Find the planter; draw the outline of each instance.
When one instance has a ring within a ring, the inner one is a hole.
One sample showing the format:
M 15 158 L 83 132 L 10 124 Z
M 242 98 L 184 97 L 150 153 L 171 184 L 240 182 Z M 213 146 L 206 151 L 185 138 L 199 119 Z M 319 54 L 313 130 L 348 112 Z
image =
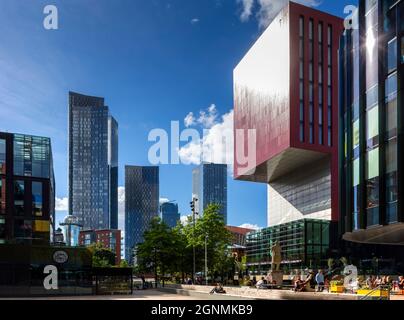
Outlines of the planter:
M 330 292 L 333 293 L 344 293 L 345 289 L 346 288 L 342 285 L 335 285 L 331 284 L 330 288 Z

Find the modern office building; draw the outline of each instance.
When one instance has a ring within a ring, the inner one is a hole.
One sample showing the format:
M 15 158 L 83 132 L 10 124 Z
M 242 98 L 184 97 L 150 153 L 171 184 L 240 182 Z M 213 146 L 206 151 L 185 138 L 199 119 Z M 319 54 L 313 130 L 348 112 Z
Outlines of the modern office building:
M 339 216 L 338 187 L 338 59 L 339 39 L 343 31 L 343 20 L 337 17 L 293 2 L 288 2 L 234 70 L 234 129 L 246 133 L 255 129 L 256 143 L 255 165 L 244 166 L 235 156 L 234 167 L 234 179 L 268 184 L 267 213 L 268 228 L 276 227 L 297 221 L 309 219 L 316 219 L 320 221 L 338 221 Z M 235 155 L 244 153 L 247 143 L 235 143 Z M 295 232 L 291 229 L 287 229 L 290 233 L 290 241 L 299 241 Z
M 330 250 L 335 243 L 332 241 L 335 241 L 337 232 L 333 229 L 337 229 L 337 223 L 326 220 L 310 219 L 304 219 L 251 232 L 247 234 L 246 245 L 247 267 L 252 274 L 266 274 L 271 268 L 271 247 L 277 242 L 282 246 L 282 265 L 290 270 L 298 268 L 315 268 L 327 266 L 327 260 L 330 256 Z
M 196 206 L 196 210 L 201 216 L 206 207 L 211 204 L 216 204 L 220 205 L 220 211 L 227 225 L 227 164 L 220 164 L 204 163 L 193 169 L 193 198 L 198 199 Z
M 52 155 L 51 142 L 50 138 L 0 132 L 0 244 L 49 245 L 52 240 L 55 227 L 55 184 Z
M 128 263 L 132 264 L 134 259 L 134 252 L 138 244 L 143 242 L 143 234 L 148 228 L 152 219 L 159 216 L 159 167 L 127 166 L 125 168 L 125 257 Z
M 118 172 L 117 168 L 118 158 L 118 123 L 109 115 L 109 108 L 105 106 L 103 98 L 92 97 L 70 92 L 69 99 L 69 214 L 77 216 L 85 229 L 108 229 L 112 226 L 117 228 L 118 201 L 117 196 Z
M 109 116 L 108 121 L 108 154 L 109 176 L 109 200 L 110 210 L 109 208 L 110 216 L 110 229 L 118 229 L 118 144 L 118 124 L 116 120 L 111 116 Z
M 404 97 L 403 93 L 404 77 L 404 1 L 359 0 L 358 18 L 352 29 L 346 30 L 341 38 L 340 67 L 340 173 L 341 233 L 348 242 L 359 243 L 363 250 L 365 244 L 404 245 L 404 105 Z M 396 257 L 401 248 L 394 251 L 373 247 L 367 252 L 368 256 L 377 249 L 384 256 L 388 255 Z
M 83 226 L 80 223 L 79 218 L 75 216 L 69 215 L 64 219 L 63 223 L 59 223 L 61 224 L 59 225 L 63 227 L 63 231 L 64 241 L 66 245 L 71 247 L 75 247 L 79 246 L 79 236 Z
M 80 232 L 79 237 L 79 245 L 88 247 L 93 244 L 101 244 L 105 248 L 110 249 L 116 256 L 115 265 L 119 265 L 121 261 L 121 230 L 85 230 Z
M 254 231 L 255 230 L 250 229 L 232 226 L 226 226 L 226 229 L 231 232 L 232 236 L 233 236 L 233 240 L 232 244 L 235 245 L 242 246 L 246 246 L 246 238 L 247 234 Z
M 173 202 L 165 202 L 160 205 L 160 217 L 164 223 L 168 225 L 170 228 L 174 228 L 180 220 L 180 216 L 178 208 L 178 204 Z

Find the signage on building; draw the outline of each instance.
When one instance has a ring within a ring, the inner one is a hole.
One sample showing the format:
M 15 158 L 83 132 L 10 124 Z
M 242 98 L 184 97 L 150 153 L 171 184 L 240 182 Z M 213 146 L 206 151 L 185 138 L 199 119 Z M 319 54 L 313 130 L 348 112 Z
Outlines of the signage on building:
M 53 258 L 54 262 L 58 263 L 59 264 L 63 264 L 67 262 L 69 257 L 68 256 L 67 252 L 63 251 L 57 251 L 53 254 Z

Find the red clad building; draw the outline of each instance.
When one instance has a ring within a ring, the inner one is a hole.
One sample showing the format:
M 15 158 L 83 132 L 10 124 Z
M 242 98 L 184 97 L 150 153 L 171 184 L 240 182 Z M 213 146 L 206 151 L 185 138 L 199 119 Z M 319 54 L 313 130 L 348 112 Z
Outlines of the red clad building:
M 234 108 L 235 148 L 235 179 L 268 184 L 268 227 L 307 218 L 338 221 L 338 58 L 339 40 L 343 30 L 343 20 L 339 18 L 290 1 L 274 19 L 265 31 L 234 70 Z M 249 155 L 249 165 L 244 166 L 238 155 L 246 155 L 248 148 L 248 140 L 242 141 L 237 138 L 242 131 L 246 138 L 248 130 L 255 130 L 256 144 L 256 151 Z
M 116 265 L 119 265 L 121 262 L 121 230 L 112 230 L 106 229 L 108 230 L 92 230 L 80 231 L 79 240 L 79 246 L 88 246 L 95 243 L 98 243 L 114 252 L 116 256 Z

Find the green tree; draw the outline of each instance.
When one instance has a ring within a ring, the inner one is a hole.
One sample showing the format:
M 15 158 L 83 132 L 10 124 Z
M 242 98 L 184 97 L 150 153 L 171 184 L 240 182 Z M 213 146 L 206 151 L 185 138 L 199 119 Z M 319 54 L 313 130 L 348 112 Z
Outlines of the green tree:
M 108 248 L 103 247 L 101 243 L 97 243 L 89 246 L 88 248 L 92 254 L 92 263 L 93 267 L 97 267 L 102 268 L 112 267 L 115 265 L 116 257 L 115 253 L 114 253 Z
M 155 281 L 158 281 L 160 275 L 164 276 L 165 274 L 173 271 L 177 262 L 178 253 L 176 251 L 179 241 L 174 232 L 159 218 L 156 218 L 151 221 L 149 229 L 144 234 L 144 243 L 139 244 L 137 252 L 138 265 L 136 267 L 137 271 L 152 272 L 155 274 Z
M 229 269 L 233 269 L 234 265 L 234 258 L 232 258 L 227 249 L 232 239 L 232 235 L 226 228 L 223 217 L 220 213 L 220 206 L 216 204 L 211 204 L 204 211 L 203 216 L 196 220 L 195 225 L 190 217 L 187 225 L 184 228 L 184 233 L 187 240 L 187 247 L 192 249 L 195 245 L 196 255 L 197 272 L 204 270 L 204 263 L 205 239 L 207 243 L 208 269 L 210 275 L 219 274 L 223 276 Z
M 123 259 L 124 260 L 121 260 L 119 267 L 122 268 L 128 268 L 129 266 L 129 265 L 127 261 Z

